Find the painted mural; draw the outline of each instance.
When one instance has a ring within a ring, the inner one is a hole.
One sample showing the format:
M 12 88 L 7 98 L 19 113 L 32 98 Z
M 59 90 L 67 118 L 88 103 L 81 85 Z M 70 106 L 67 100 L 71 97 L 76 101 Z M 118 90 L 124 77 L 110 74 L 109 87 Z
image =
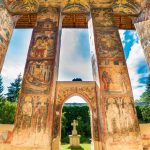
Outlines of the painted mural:
M 126 66 L 124 63 L 124 61 L 113 61 L 109 60 L 111 61 L 101 61 L 100 68 L 101 79 L 103 88 L 106 93 L 113 93 L 111 94 L 120 93 L 124 94 L 128 93 L 130 94 L 132 90 L 131 89 L 130 82 Z
M 34 13 L 38 12 L 39 3 L 38 0 L 18 0 L 20 1 L 14 0 L 4 0 L 5 4 L 7 4 L 7 6 L 11 12 L 16 13 Z
M 150 19 L 150 2 L 149 1 L 145 1 L 146 5 L 145 3 L 145 6 L 139 16 L 134 18 L 133 21 L 135 23 L 137 23 L 148 20 Z
M 136 149 L 141 149 L 140 136 L 139 131 L 139 127 L 134 107 L 132 91 L 129 77 L 123 50 L 118 32 L 118 29 L 114 26 L 113 21 L 113 16 L 110 10 L 106 9 L 92 10 L 93 27 L 95 40 L 95 47 L 97 55 L 100 81 L 100 89 L 102 98 L 100 103 L 102 106 L 99 108 L 103 109 L 103 105 L 105 106 L 105 114 L 102 113 L 104 118 L 103 119 L 103 126 L 106 131 L 105 135 L 107 144 L 106 145 L 107 149 L 120 150 L 118 146 L 124 147 L 124 149 L 129 149 L 134 150 L 130 146 L 130 144 L 135 145 Z M 100 18 L 105 18 L 102 23 L 96 23 L 100 20 L 99 17 L 95 17 L 98 11 L 102 11 L 102 15 Z M 106 21 L 109 20 L 109 22 Z
M 13 31 L 14 25 L 13 18 L 8 12 L 5 8 L 3 4 L 3 3 L 0 2 L 0 73 L 1 71 L 5 57 L 8 45 Z
M 49 145 L 49 139 L 50 135 L 48 126 L 48 122 L 50 115 L 51 108 L 49 104 L 52 96 L 53 89 L 52 82 L 54 78 L 54 65 L 56 52 L 56 48 L 58 29 L 58 22 L 57 22 L 59 18 L 55 19 L 57 15 L 58 18 L 59 16 L 56 12 L 56 16 L 54 16 L 55 13 L 47 12 L 45 16 L 43 13 L 39 14 L 37 22 L 37 26 L 34 28 L 28 54 L 23 80 L 22 87 L 19 100 L 18 107 L 16 122 L 12 143 L 18 144 L 31 145 L 45 145 L 45 146 Z M 43 137 L 45 139 L 43 142 Z
M 99 141 L 99 132 L 98 123 L 98 119 L 97 114 L 98 116 L 97 100 L 95 82 L 77 82 L 79 83 L 71 82 L 57 82 L 56 97 L 54 109 L 54 119 L 53 136 L 53 140 L 58 140 L 58 144 L 59 143 L 61 130 L 61 114 L 62 108 L 64 104 L 65 101 L 69 98 L 74 95 L 78 95 L 82 97 L 87 100 L 87 102 L 89 105 L 91 112 L 91 122 L 92 128 L 91 130 L 92 134 L 92 138 L 93 142 L 95 141 Z
M 141 144 L 138 124 L 133 103 L 133 96 L 126 64 L 120 39 L 117 28 L 114 22 L 114 13 L 137 15 L 141 10 L 141 0 L 117 0 L 113 1 L 99 0 L 46 0 L 4 0 L 6 7 L 11 13 L 18 14 L 26 14 L 37 13 L 37 22 L 33 32 L 28 54 L 23 81 L 21 92 L 19 98 L 14 132 L 12 142 L 15 145 L 31 147 L 47 147 L 53 150 L 59 150 L 61 121 L 61 111 L 65 100 L 74 95 L 78 95 L 86 99 L 90 107 L 91 111 L 92 142 L 94 143 L 94 150 L 100 150 L 102 146 L 106 150 L 120 150 L 121 146 L 128 147 L 122 150 L 128 149 L 133 150 L 141 150 Z M 55 56 L 60 52 L 58 51 L 61 26 L 59 21 L 60 9 L 65 13 L 84 13 L 88 14 L 91 12 L 90 20 L 91 24 L 90 28 L 91 28 L 92 49 L 97 49 L 92 55 L 93 72 L 97 83 L 93 82 L 56 82 L 59 57 Z M 0 59 L 3 58 L 11 36 L 14 25 L 10 16 L 3 5 L 0 5 L 0 46 L 1 50 Z M 148 38 L 149 34 L 144 28 L 149 28 L 149 23 L 142 22 L 143 26 L 137 25 L 144 48 L 149 50 L 149 42 Z M 149 56 L 149 51 L 147 55 Z
M 140 13 L 141 9 L 142 8 L 138 6 L 142 5 L 143 2 L 142 1 L 138 1 L 138 0 L 135 2 L 136 1 L 126 0 L 115 0 L 115 2 L 113 4 L 113 9 L 116 13 L 117 12 L 121 13 L 125 15 L 126 14 L 131 14 L 129 15 L 133 14 L 137 14 Z
M 52 78 L 53 72 L 52 67 L 49 63 L 48 65 L 48 61 L 30 61 L 28 64 L 28 65 L 25 75 L 23 85 L 24 85 L 23 88 L 23 92 L 29 94 L 48 94 L 49 92 L 49 87 L 50 81 Z
M 144 50 L 145 55 L 147 59 L 148 66 L 150 67 L 150 37 L 149 39 L 150 35 L 150 30 L 149 32 L 150 24 L 150 20 L 145 20 L 147 21 L 138 22 L 140 23 L 135 23 L 135 27 L 141 42 L 142 46 Z
M 125 142 L 130 142 L 129 134 L 134 132 L 136 133 L 138 128 L 138 124 L 136 118 L 134 107 L 132 100 L 133 100 L 132 97 L 115 97 L 111 98 L 107 97 L 108 98 L 105 98 L 106 113 L 107 119 L 107 126 L 109 137 L 110 138 L 114 141 L 111 142 L 115 142 L 119 141 L 122 142 L 127 141 Z M 138 133 L 136 134 L 131 135 L 136 137 L 133 138 L 136 138 L 137 136 L 137 141 L 139 137 Z
M 103 8 L 99 9 L 98 7 L 97 9 L 93 9 L 91 10 L 93 21 L 95 27 L 101 26 L 105 27 L 103 26 L 112 26 L 114 23 L 114 21 L 111 14 L 112 14 L 112 9 L 106 8 L 101 9 Z
M 21 14 L 24 14 L 35 13 L 39 12 L 39 9 L 44 7 L 45 8 L 52 7 L 56 8 L 60 8 L 66 12 L 69 13 L 75 12 L 79 13 L 81 12 L 85 12 L 89 11 L 89 8 L 107 8 L 111 6 L 112 6 L 112 0 L 71 0 L 30 0 L 4 0 L 5 3 L 10 12 Z M 143 5 L 142 6 L 143 2 L 142 0 L 133 0 L 135 1 L 127 0 L 117 0 L 113 1 L 113 11 L 116 13 L 124 14 L 128 14 L 132 15 L 139 14 Z
M 109 30 L 105 29 L 107 30 L 104 29 L 103 31 L 98 31 L 97 29 L 96 33 L 97 39 L 96 37 L 96 42 L 98 45 L 98 56 L 101 57 L 106 58 L 110 58 L 112 57 L 117 58 L 124 57 L 122 52 L 122 48 L 121 41 L 120 42 L 119 37 L 118 32 L 117 32 L 114 30 Z

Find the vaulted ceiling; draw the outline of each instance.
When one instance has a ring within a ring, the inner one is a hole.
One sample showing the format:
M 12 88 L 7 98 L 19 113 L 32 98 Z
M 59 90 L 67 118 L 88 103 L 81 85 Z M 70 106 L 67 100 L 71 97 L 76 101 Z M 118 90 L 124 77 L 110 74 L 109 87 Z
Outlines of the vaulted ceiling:
M 22 15 L 17 24 L 18 29 L 19 28 L 23 28 L 34 27 L 36 21 L 36 17 L 38 12 L 51 7 L 60 9 L 62 13 L 66 15 L 63 22 L 63 27 L 70 28 L 68 27 L 81 28 L 85 28 L 87 27 L 87 23 L 85 14 L 89 13 L 91 8 L 97 8 L 112 7 L 114 13 L 116 24 L 119 28 L 124 29 L 134 29 L 134 27 L 131 20 L 131 17 L 136 16 L 141 12 L 144 5 L 145 0 L 3 0 L 7 9 L 9 10 L 9 12 L 15 15 Z

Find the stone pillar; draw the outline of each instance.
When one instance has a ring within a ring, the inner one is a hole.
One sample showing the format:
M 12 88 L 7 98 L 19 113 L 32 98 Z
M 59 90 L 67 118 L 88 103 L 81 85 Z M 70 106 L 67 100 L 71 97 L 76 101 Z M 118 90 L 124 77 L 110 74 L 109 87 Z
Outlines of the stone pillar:
M 60 12 L 56 9 L 50 9 L 38 14 L 37 19 L 37 24 L 33 31 L 26 64 L 25 69 L 22 86 L 21 92 L 19 97 L 16 118 L 14 131 L 12 143 L 14 145 L 28 146 L 32 147 L 36 146 L 37 147 L 51 147 L 52 122 L 53 105 L 55 90 L 55 86 L 58 74 L 59 49 L 60 37 L 61 33 L 61 29 Z
M 0 72 L 1 72 L 3 65 L 5 57 L 9 43 L 13 30 L 13 29 L 15 25 L 16 20 L 14 20 L 14 19 L 9 13 L 2 2 L 1 0 L 0 3 Z
M 90 36 L 92 56 L 93 71 L 94 77 L 97 83 L 98 87 L 100 91 L 100 96 L 98 97 L 99 103 L 100 124 L 99 122 L 100 129 L 100 134 L 102 142 L 102 146 L 104 150 L 142 150 L 141 140 L 138 122 L 135 110 L 133 96 L 129 77 L 123 50 L 117 27 L 115 26 L 114 22 L 113 13 L 111 8 L 96 8 L 91 10 L 91 15 L 89 20 Z
M 150 29 L 149 31 L 150 27 L 150 2 L 147 1 L 147 2 L 144 9 L 143 10 L 143 11 L 138 17 L 133 19 L 134 24 L 137 32 L 139 36 L 142 46 L 144 50 L 145 56 L 146 57 L 149 68 L 150 70 Z

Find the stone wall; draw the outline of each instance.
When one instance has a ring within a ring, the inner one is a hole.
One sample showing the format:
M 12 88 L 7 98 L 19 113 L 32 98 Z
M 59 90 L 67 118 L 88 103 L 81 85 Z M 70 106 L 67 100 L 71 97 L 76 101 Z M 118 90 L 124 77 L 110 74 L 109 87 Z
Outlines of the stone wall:
M 143 147 L 144 149 L 142 150 L 150 150 L 150 123 L 148 124 L 140 124 L 140 128 L 143 141 Z M 14 125 L 8 124 L 0 124 L 0 143 L 1 141 L 2 136 L 4 138 L 6 138 L 6 133 L 7 135 L 8 131 L 12 132 Z M 7 146 L 8 148 L 8 145 Z
M 0 124 L 0 143 L 3 143 L 5 140 L 6 142 L 6 140 L 9 135 L 13 130 L 14 126 L 13 124 Z
M 144 150 L 150 150 L 150 124 L 140 124 L 140 128 L 143 141 L 143 146 Z

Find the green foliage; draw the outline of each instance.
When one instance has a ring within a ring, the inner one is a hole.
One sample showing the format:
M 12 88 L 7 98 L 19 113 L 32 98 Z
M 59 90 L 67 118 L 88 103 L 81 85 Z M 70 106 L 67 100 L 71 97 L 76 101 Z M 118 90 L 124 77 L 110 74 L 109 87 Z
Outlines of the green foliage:
M 22 74 L 18 75 L 17 79 L 15 79 L 15 81 L 9 84 L 11 85 L 8 87 L 8 93 L 6 94 L 7 98 L 8 101 L 12 102 L 16 102 L 18 99 L 19 93 L 21 86 L 21 82 L 22 80 L 21 75 Z
M 136 106 L 136 110 L 138 119 L 140 123 L 150 123 L 150 105 L 148 106 Z
M 150 104 L 150 76 L 149 74 L 146 86 L 146 90 L 141 96 L 139 101 L 144 102 L 149 102 Z
M 149 123 L 150 123 L 150 106 L 145 106 L 141 108 L 143 118 L 144 122 Z
M 3 95 L 3 91 L 4 89 L 2 77 L 0 74 L 0 101 L 4 98 Z
M 82 81 L 82 79 L 80 78 L 75 78 L 71 81 Z
M 91 133 L 90 120 L 90 115 L 88 106 L 81 106 L 83 107 L 75 106 L 64 106 L 62 112 L 63 116 L 62 114 L 62 122 L 61 139 L 62 143 L 68 143 L 69 141 L 69 140 L 68 136 L 72 134 L 71 131 L 72 133 L 72 128 L 71 123 L 72 123 L 74 119 L 78 121 L 78 125 L 77 130 L 78 132 L 81 136 L 81 142 L 89 142 L 91 137 Z
M 136 106 L 137 117 L 138 117 L 139 122 L 143 122 L 143 118 L 141 108 L 140 106 Z
M 3 124 L 13 124 L 14 122 L 14 118 L 16 110 L 16 103 L 15 102 L 13 103 L 8 101 L 4 99 L 0 101 L 0 123 Z
M 68 144 L 64 144 L 66 145 L 61 145 L 61 150 L 91 150 L 91 145 L 89 144 L 81 144 L 81 147 L 79 148 L 70 148 L 70 145 Z
M 146 92 L 149 92 L 150 94 L 150 74 L 148 77 L 146 88 Z
M 149 102 L 150 104 L 150 91 L 146 91 L 141 95 L 140 100 L 140 102 Z

